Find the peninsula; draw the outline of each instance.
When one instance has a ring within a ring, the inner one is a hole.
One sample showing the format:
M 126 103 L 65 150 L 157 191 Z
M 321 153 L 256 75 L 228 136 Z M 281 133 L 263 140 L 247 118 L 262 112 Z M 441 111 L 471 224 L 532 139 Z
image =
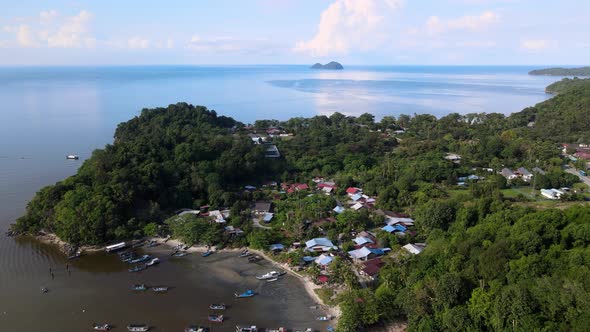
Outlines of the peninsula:
M 317 63 L 310 67 L 312 69 L 334 70 L 343 70 L 344 68 L 340 63 L 333 61 L 330 62 L 324 65 Z
M 519 329 L 569 331 L 587 325 L 590 290 L 585 259 L 590 256 L 588 187 L 581 182 L 590 153 L 586 142 L 590 142 L 590 86 L 576 86 L 532 107 L 508 116 L 497 113 L 449 114 L 440 118 L 428 114 L 386 116 L 378 121 L 369 112 L 355 117 L 338 113 L 286 120 L 260 120 L 247 125 L 201 106 L 178 103 L 164 108 L 144 109 L 139 116 L 117 126 L 114 143 L 94 152 L 74 176 L 40 190 L 12 229 L 20 233 L 52 232 L 65 241 L 79 245 L 111 243 L 140 237 L 169 236 L 190 245 L 260 249 L 274 254 L 268 256 L 306 275 L 321 288 L 314 290 L 324 303 L 339 307 L 337 331 L 352 332 L 373 324 L 406 321 L 410 330 L 461 331 L 510 330 L 518 323 Z
M 546 87 L 545 92 L 551 94 L 558 94 L 563 93 L 573 88 L 590 88 L 590 78 L 586 79 L 581 79 L 574 77 L 573 79 L 565 78 Z
M 533 70 L 529 72 L 529 75 L 548 76 L 590 76 L 590 67 L 581 67 L 577 68 L 553 68 Z

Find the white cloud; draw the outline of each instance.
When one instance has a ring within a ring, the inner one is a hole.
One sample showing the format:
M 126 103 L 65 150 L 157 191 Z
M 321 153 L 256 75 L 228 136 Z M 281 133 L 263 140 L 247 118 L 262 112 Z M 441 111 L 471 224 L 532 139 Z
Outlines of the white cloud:
M 69 48 L 94 48 L 96 45 L 96 40 L 90 33 L 89 26 L 94 17 L 92 13 L 82 10 L 76 15 L 68 17 L 61 16 L 56 10 L 41 11 L 38 17 L 33 20 L 28 19 L 26 22 L 16 26 L 5 27 L 5 31 L 14 33 L 16 44 L 18 46 L 27 48 L 34 47 Z
M 537 39 L 530 39 L 528 40 L 522 40 L 520 45 L 522 49 L 528 50 L 531 51 L 537 51 L 547 49 L 551 47 L 553 43 L 547 40 Z
M 285 49 L 282 45 L 273 42 L 266 38 L 242 39 L 229 36 L 218 36 L 203 38 L 195 34 L 186 45 L 187 48 L 199 53 L 220 53 L 253 54 L 266 55 L 273 54 L 279 50 Z
M 387 16 L 392 14 L 403 5 L 404 0 L 336 0 L 322 13 L 316 34 L 311 40 L 296 42 L 295 51 L 307 53 L 313 56 L 326 56 L 336 54 L 346 54 L 353 50 L 365 51 L 379 47 L 384 41 L 387 32 L 386 25 L 391 18 Z
M 426 31 L 432 35 L 454 30 L 464 30 L 477 31 L 488 27 L 500 21 L 500 16 L 496 13 L 492 11 L 486 11 L 479 15 L 475 16 L 464 16 L 459 18 L 447 20 L 443 20 L 436 16 L 430 16 L 426 23 Z
M 16 40 L 18 44 L 23 47 L 29 48 L 34 47 L 38 47 L 40 46 L 31 27 L 27 25 L 22 24 L 14 29 L 16 36 Z
M 147 39 L 140 37 L 136 36 L 131 38 L 127 40 L 127 48 L 132 49 L 146 49 L 150 47 L 150 41 Z

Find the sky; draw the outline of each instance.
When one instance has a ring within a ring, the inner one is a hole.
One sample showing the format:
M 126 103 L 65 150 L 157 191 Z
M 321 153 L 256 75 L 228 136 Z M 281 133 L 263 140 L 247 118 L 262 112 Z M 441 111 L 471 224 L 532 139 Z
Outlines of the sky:
M 165 1 L 147 0 L 55 0 L 49 1 L 27 0 L 12 1 L 0 0 L 0 65 L 136 65 L 159 64 L 306 64 L 336 60 L 344 64 L 373 65 L 584 65 L 590 56 L 590 20 L 586 17 L 590 10 L 590 1 L 586 0 L 262 0 L 169 0 Z

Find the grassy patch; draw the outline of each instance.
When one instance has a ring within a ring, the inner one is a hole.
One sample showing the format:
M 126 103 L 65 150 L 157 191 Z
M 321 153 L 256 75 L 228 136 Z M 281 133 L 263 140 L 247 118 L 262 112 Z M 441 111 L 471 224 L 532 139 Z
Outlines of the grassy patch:
M 335 300 L 332 298 L 334 294 L 334 293 L 333 289 L 321 287 L 323 288 L 318 288 L 314 290 L 314 291 L 323 302 L 324 304 L 328 305 L 333 306 L 337 304 Z

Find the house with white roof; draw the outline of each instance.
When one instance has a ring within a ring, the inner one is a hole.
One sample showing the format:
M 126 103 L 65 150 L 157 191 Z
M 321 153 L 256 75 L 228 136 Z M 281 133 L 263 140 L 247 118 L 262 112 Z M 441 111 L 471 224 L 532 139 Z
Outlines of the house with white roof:
M 306 241 L 306 250 L 311 251 L 322 252 L 326 252 L 328 251 L 337 249 L 337 248 L 329 239 L 325 238 L 315 238 L 308 241 Z
M 402 247 L 404 249 L 410 253 L 415 255 L 419 254 L 423 251 L 426 246 L 426 244 L 424 243 L 416 243 L 414 244 L 407 244 Z
M 560 199 L 561 197 L 564 193 L 564 191 L 556 189 L 541 189 L 541 194 L 546 198 L 554 200 Z
M 371 239 L 367 237 L 360 236 L 353 239 L 353 241 L 354 243 L 360 246 L 362 246 L 369 243 L 373 243 L 375 242 Z
M 333 261 L 333 257 L 329 255 L 323 254 L 322 254 L 315 259 L 315 263 L 321 266 L 321 267 L 325 267 L 330 264 Z

